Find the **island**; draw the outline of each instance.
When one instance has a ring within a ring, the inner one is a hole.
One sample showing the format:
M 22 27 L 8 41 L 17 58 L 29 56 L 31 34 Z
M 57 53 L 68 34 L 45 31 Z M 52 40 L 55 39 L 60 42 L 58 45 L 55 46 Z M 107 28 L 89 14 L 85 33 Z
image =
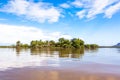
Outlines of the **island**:
M 51 40 L 47 41 L 49 40 L 44 41 L 42 40 L 33 40 L 29 43 L 31 44 L 24 44 L 20 42 L 22 41 L 17 41 L 16 44 L 17 45 L 13 47 L 20 48 L 32 48 L 37 49 L 49 47 L 58 48 L 69 48 L 82 49 L 86 48 L 87 49 L 94 49 L 100 47 L 96 44 L 85 44 L 85 43 L 82 39 L 76 38 L 71 39 L 71 40 L 63 38 L 59 38 L 57 41 Z

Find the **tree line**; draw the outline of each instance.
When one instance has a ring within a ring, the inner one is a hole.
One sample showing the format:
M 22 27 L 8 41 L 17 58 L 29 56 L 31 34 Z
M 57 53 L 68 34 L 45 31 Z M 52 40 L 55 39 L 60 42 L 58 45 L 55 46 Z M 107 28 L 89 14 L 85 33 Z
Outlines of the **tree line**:
M 44 41 L 40 40 L 33 40 L 29 43 L 31 44 L 23 44 L 19 41 L 16 42 L 16 48 L 21 48 L 19 47 L 24 48 L 38 48 L 51 47 L 67 48 L 84 48 L 91 49 L 98 48 L 98 45 L 96 44 L 85 44 L 85 43 L 82 39 L 76 38 L 71 39 L 71 40 L 63 38 L 59 38 L 57 42 L 53 40 L 47 41 L 49 40 Z

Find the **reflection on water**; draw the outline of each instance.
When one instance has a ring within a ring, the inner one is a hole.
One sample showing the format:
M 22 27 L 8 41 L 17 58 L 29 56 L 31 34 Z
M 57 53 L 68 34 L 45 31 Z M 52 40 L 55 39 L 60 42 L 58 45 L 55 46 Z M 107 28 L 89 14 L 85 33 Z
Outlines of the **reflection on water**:
M 72 65 L 73 67 L 74 63 L 79 62 L 76 64 L 82 63 L 80 62 L 85 63 L 87 62 L 88 63 L 94 62 L 93 63 L 107 64 L 116 65 L 120 65 L 120 58 L 119 49 L 114 48 L 110 49 L 112 48 L 103 48 L 91 50 L 77 49 L 68 49 L 52 48 L 45 48 L 34 50 L 36 49 L 20 49 L 4 48 L 0 48 L 0 70 L 15 68 L 22 67 L 29 67 L 44 66 L 60 67 L 61 66 L 70 64 L 71 67 Z
M 84 50 L 82 49 L 61 49 L 59 52 L 59 57 L 63 57 L 74 58 L 82 58 L 82 57 L 84 54 Z
M 94 49 L 85 49 L 86 52 L 91 53 L 97 53 L 98 52 L 98 48 Z
M 16 51 L 16 56 L 20 56 L 21 52 L 26 52 L 30 49 L 26 48 L 23 49 L 19 48 L 13 48 L 13 51 Z
M 94 50 L 75 49 L 66 49 L 50 48 L 36 49 L 38 50 L 32 49 L 18 49 L 4 48 L 0 48 L 0 80 L 120 80 L 120 78 L 117 78 L 116 75 L 120 75 L 120 55 L 119 53 L 120 49 L 112 48 L 102 48 Z M 115 74 L 113 75 L 97 75 L 96 73 L 111 74 Z
M 9 69 L 23 67 L 29 67 L 44 66 L 51 66 L 55 67 L 63 65 L 63 62 L 70 61 L 75 59 L 79 60 L 80 59 L 84 56 L 84 50 L 76 49 L 65 49 L 49 48 L 45 48 L 36 50 L 34 49 L 18 49 L 20 48 L 15 49 L 7 48 L 3 49 L 4 48 L 0 49 L 0 62 L 1 60 L 0 66 L 0 70 L 4 70 Z
M 120 48 L 117 48 L 118 53 L 120 53 Z
M 10 73 L 10 70 L 7 74 L 3 73 L 4 74 L 4 78 L 3 75 L 0 74 L 0 78 L 2 75 L 2 80 L 119 80 L 120 78 L 112 75 L 105 75 L 91 74 L 77 72 L 71 71 L 73 72 L 68 71 L 64 71 L 50 70 L 31 70 L 27 71 L 27 70 L 25 71 L 21 70 L 23 71 L 17 70 L 16 71 L 16 75 L 15 73 L 11 71 Z M 9 76 L 6 75 L 9 74 Z
M 41 49 L 30 49 L 30 55 L 37 55 L 41 56 L 44 55 L 46 57 L 51 57 L 55 55 L 56 55 L 60 58 L 82 58 L 82 57 L 84 54 L 84 49 L 64 49 L 50 48 L 43 48 Z M 25 52 L 29 49 L 18 49 L 17 47 L 16 52 L 17 56 L 19 56 L 22 51 L 26 51 Z M 91 49 L 91 51 L 92 51 L 92 50 Z

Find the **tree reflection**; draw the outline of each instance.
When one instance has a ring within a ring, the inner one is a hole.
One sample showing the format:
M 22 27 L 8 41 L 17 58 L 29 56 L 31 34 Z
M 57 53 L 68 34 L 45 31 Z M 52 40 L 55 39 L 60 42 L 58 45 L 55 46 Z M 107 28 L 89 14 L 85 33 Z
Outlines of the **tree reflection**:
M 82 58 L 82 57 L 84 54 L 84 49 L 74 49 L 73 51 L 72 49 L 71 58 Z
M 16 55 L 19 56 L 20 54 L 21 49 L 20 48 L 16 48 Z
M 85 52 L 91 53 L 95 53 L 98 52 L 98 48 L 94 48 L 96 49 L 85 49 Z
M 64 57 L 71 58 L 81 58 L 84 54 L 84 49 L 62 49 L 60 50 L 59 51 L 59 57 L 66 58 Z
M 60 49 L 59 51 L 58 49 L 59 55 L 59 57 L 64 57 L 62 58 L 66 57 L 69 57 L 71 52 L 71 50 L 69 49 Z
M 26 52 L 26 54 L 29 49 L 27 48 L 15 48 L 16 52 L 16 55 L 19 56 L 20 56 L 21 52 Z
M 60 58 L 82 58 L 82 57 L 84 54 L 84 49 L 73 49 L 65 48 L 67 49 L 59 48 L 42 48 L 38 49 L 26 49 L 30 51 L 30 55 L 32 56 L 33 55 L 37 55 L 47 57 L 55 57 L 56 56 Z M 16 52 L 17 56 L 18 56 L 22 53 L 20 52 L 24 50 L 20 48 L 16 48 Z M 26 52 L 25 49 L 24 51 Z
M 30 49 L 31 55 L 38 55 L 42 56 L 40 55 L 49 56 L 49 57 L 52 56 L 54 54 L 54 50 L 53 50 L 50 48 L 41 48 L 39 49 Z

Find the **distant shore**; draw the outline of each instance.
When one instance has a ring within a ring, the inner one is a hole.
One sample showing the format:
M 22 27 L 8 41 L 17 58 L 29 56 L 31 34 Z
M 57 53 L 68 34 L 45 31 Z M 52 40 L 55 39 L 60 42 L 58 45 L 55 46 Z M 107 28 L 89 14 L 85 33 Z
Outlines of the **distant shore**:
M 98 48 L 120 48 L 120 46 L 98 46 Z M 0 46 L 0 48 L 17 48 L 14 46 Z
M 15 48 L 15 46 L 0 46 L 0 48 Z
M 120 46 L 99 46 L 99 48 L 120 48 Z

